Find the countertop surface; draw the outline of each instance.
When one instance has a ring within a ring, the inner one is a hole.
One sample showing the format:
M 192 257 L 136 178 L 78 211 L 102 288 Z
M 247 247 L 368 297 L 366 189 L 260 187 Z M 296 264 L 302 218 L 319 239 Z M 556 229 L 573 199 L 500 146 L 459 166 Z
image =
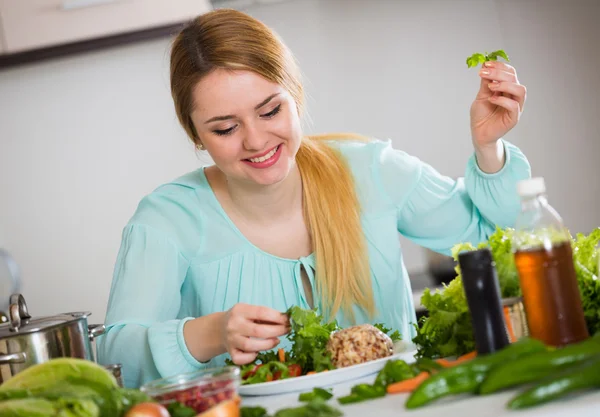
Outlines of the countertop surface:
M 372 383 L 376 376 L 372 376 L 347 382 L 333 387 L 334 398 L 329 401 L 329 404 L 340 409 L 346 417 L 383 417 L 404 415 L 408 417 L 516 417 L 559 417 L 572 415 L 578 417 L 600 417 L 600 392 L 596 392 L 576 395 L 525 410 L 513 411 L 506 408 L 506 404 L 518 391 L 510 391 L 488 396 L 479 396 L 465 395 L 445 398 L 419 409 L 409 410 L 404 407 L 408 394 L 387 395 L 386 397 L 352 405 L 340 406 L 335 398 L 348 394 L 352 386 L 363 382 Z M 301 405 L 297 400 L 299 393 L 272 396 L 252 397 L 243 397 L 242 406 L 263 406 L 271 414 L 283 408 L 294 407 Z

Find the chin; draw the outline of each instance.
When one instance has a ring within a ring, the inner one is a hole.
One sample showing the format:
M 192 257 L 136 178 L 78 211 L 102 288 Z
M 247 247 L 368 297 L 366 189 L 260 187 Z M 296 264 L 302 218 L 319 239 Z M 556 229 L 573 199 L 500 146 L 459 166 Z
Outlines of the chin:
M 289 164 L 280 164 L 283 165 L 278 167 L 274 166 L 268 169 L 263 170 L 263 172 L 255 173 L 248 179 L 258 185 L 264 186 L 268 186 L 277 184 L 283 181 L 288 177 L 290 170 Z
M 247 180 L 255 184 L 262 186 L 268 186 L 277 184 L 285 180 L 288 176 L 293 165 L 293 160 L 286 151 L 284 147 L 281 154 L 276 162 L 272 165 L 261 169 L 252 167 L 245 164 L 244 168 L 244 172 Z

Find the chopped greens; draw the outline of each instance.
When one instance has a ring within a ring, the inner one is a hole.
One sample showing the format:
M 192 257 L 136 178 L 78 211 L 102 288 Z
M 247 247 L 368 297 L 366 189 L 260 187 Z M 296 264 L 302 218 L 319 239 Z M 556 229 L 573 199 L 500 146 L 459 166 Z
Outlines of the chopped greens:
M 304 309 L 294 305 L 286 313 L 290 319 L 291 330 L 287 337 L 291 344 L 291 349 L 287 352 L 277 352 L 273 351 L 261 352 L 253 363 L 241 366 L 242 385 L 261 383 L 304 375 L 310 372 L 320 372 L 334 369 L 330 355 L 327 350 L 327 344 L 332 333 L 341 329 L 336 321 L 328 322 L 314 310 Z M 400 333 L 386 327 L 382 324 L 374 324 L 378 329 L 389 335 L 393 342 L 401 339 Z M 234 364 L 229 358 L 226 362 L 229 366 Z
M 292 346 L 290 354 L 290 360 L 299 365 L 304 372 L 312 371 L 319 372 L 324 370 L 334 369 L 330 356 L 327 352 L 326 347 L 328 341 L 331 333 L 339 329 L 339 327 L 336 321 L 326 323 L 321 315 L 317 314 L 315 310 L 306 310 L 295 306 L 289 309 L 287 313 L 290 317 L 291 331 L 288 335 L 288 339 L 292 342 Z
M 386 387 L 390 384 L 412 378 L 420 372 L 415 367 L 408 364 L 402 360 L 389 360 L 378 374 L 375 380 L 374 385 Z
M 397 330 L 392 331 L 392 329 L 386 327 L 382 324 L 381 323 L 377 323 L 373 325 L 375 327 L 381 331 L 386 334 L 391 338 L 392 342 L 396 342 L 402 340 L 401 333 Z
M 344 415 L 340 410 L 329 405 L 321 399 L 316 399 L 302 406 L 290 408 L 281 409 L 274 414 L 274 417 L 340 417 Z
M 240 412 L 240 417 L 268 417 L 268 414 L 266 409 L 262 407 L 258 406 L 254 406 L 256 407 L 241 407 Z
M 360 402 L 367 400 L 383 397 L 386 395 L 386 390 L 384 386 L 372 384 L 372 385 L 364 383 L 353 386 L 350 394 L 346 396 L 337 398 L 340 404 L 348 404 Z
M 299 396 L 299 401 L 304 402 L 308 402 L 312 401 L 317 398 L 322 399 L 326 401 L 333 397 L 331 389 L 328 390 L 321 388 L 316 387 L 310 392 L 301 393 Z

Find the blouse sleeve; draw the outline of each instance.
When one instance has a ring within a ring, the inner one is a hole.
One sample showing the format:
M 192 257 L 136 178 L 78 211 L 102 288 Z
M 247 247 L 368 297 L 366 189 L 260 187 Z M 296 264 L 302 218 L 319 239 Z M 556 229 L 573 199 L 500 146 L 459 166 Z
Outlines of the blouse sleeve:
M 517 190 L 517 182 L 530 177 L 531 173 L 529 162 L 517 147 L 503 140 L 505 151 L 505 164 L 499 172 L 492 174 L 486 174 L 478 167 L 475 155 L 471 156 L 468 161 L 464 178 L 455 180 L 441 174 L 429 165 L 390 146 L 385 147 L 379 155 L 378 165 L 381 183 L 384 191 L 397 211 L 397 228 L 399 232 L 417 244 L 448 255 L 455 244 L 462 242 L 478 243 L 487 239 L 496 227 L 510 227 L 514 225 L 520 206 Z
M 181 301 L 180 291 L 188 269 L 189 263 L 172 241 L 161 232 L 143 225 L 130 224 L 125 228 L 115 268 L 106 317 L 106 333 L 98 339 L 98 361 L 103 364 L 112 364 L 119 363 L 123 365 L 124 384 L 128 387 L 138 387 L 142 384 L 151 380 L 175 374 L 193 371 L 203 366 L 190 353 L 183 338 L 183 325 L 192 318 L 178 318 Z

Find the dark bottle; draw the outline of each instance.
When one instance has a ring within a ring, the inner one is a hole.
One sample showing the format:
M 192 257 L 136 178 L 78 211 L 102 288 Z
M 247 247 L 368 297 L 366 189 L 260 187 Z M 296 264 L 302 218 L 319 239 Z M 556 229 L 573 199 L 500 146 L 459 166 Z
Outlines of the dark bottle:
M 472 319 L 474 337 L 478 354 L 487 354 L 500 350 L 510 344 L 504 318 L 498 279 L 493 259 L 489 249 L 485 248 L 479 250 L 460 253 L 458 260 L 462 276 L 462 282 Z

